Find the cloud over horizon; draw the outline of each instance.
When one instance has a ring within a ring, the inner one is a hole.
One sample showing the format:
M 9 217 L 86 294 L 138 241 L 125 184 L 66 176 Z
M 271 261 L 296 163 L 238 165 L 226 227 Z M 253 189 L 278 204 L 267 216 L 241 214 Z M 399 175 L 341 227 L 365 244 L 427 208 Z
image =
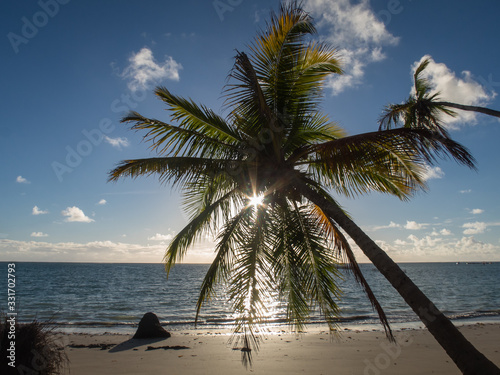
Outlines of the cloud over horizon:
M 92 241 L 84 243 L 70 242 L 21 241 L 6 239 L 0 239 L 0 260 L 19 261 L 57 261 L 80 262 L 108 262 L 113 263 L 117 261 L 135 263 L 161 263 L 165 252 L 165 247 L 163 244 L 151 245 L 142 245 L 138 244 L 109 241 Z M 213 247 L 193 247 L 183 260 L 185 263 L 200 263 L 198 262 L 210 263 L 213 259 Z
M 391 242 L 385 241 L 377 241 L 377 244 L 385 249 L 393 259 L 400 261 L 425 261 L 431 257 L 436 261 L 443 260 L 448 261 L 452 259 L 455 261 L 479 261 L 484 260 L 491 261 L 500 260 L 500 246 L 490 243 L 486 243 L 479 241 L 471 236 L 464 236 L 460 238 L 449 237 L 445 238 L 441 237 L 432 237 L 428 235 L 421 237 L 411 235 L 405 240 L 397 239 Z
M 161 241 L 169 241 L 173 239 L 175 237 L 171 234 L 163 235 L 164 234 L 156 233 L 154 236 L 148 237 L 148 240 Z

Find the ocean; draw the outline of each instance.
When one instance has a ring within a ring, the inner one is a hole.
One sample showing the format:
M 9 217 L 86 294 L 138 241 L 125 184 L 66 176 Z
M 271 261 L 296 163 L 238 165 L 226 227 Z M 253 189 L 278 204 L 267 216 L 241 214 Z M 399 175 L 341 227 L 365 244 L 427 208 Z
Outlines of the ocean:
M 167 279 L 163 264 L 46 263 L 15 262 L 15 304 L 18 322 L 29 322 L 34 319 L 55 323 L 68 332 L 101 332 L 133 333 L 138 322 L 146 312 L 154 312 L 169 330 L 193 329 L 199 288 L 209 265 L 201 264 L 178 264 Z M 500 263 L 485 264 L 479 263 L 402 263 L 401 267 L 421 289 L 448 317 L 457 322 L 500 321 Z M 387 314 L 392 325 L 398 327 L 418 325 L 420 321 L 396 292 L 371 264 L 362 264 L 361 268 L 366 278 Z M 340 284 L 344 294 L 339 303 L 341 310 L 341 327 L 345 325 L 367 328 L 379 327 L 377 316 L 363 292 L 350 275 L 346 274 Z M 202 328 L 230 328 L 235 318 L 223 293 L 203 307 L 198 326 Z M 285 308 L 278 300 L 269 301 L 269 320 L 272 325 L 279 326 L 285 324 Z M 8 308 L 8 284 L 7 277 L 8 263 L 0 263 L 0 268 L 5 276 L 4 286 L 0 288 L 0 313 L 6 313 Z M 324 323 L 319 314 L 312 314 L 311 325 Z

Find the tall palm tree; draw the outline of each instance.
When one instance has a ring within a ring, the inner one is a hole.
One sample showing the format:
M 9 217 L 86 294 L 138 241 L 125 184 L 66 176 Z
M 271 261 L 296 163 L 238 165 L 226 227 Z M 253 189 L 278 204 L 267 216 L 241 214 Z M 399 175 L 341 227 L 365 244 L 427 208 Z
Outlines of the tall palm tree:
M 254 335 L 256 325 L 265 321 L 267 300 L 276 294 L 286 303 L 288 322 L 299 328 L 306 322 L 312 310 L 318 307 L 331 328 L 335 327 L 339 311 L 336 301 L 340 293 L 337 283 L 338 262 L 345 262 L 363 288 L 377 312 L 389 338 L 392 334 L 385 314 L 362 274 L 345 234 L 352 238 L 405 299 L 464 373 L 498 374 L 498 369 L 471 345 L 394 263 L 349 217 L 330 192 L 351 196 L 377 191 L 393 195 L 401 199 L 409 199 L 415 191 L 425 188 L 423 176 L 426 164 L 435 162 L 438 157 L 449 156 L 470 167 L 474 167 L 474 159 L 463 146 L 433 130 L 401 128 L 349 136 L 322 113 L 319 107 L 325 78 L 329 75 L 341 73 L 335 50 L 330 45 L 307 40 L 315 31 L 312 20 L 295 2 L 282 6 L 279 15 L 272 14 L 267 30 L 261 32 L 249 47 L 251 53 L 237 52 L 230 82 L 226 89 L 227 116 L 223 118 L 207 108 L 173 94 L 159 86 L 154 93 L 168 106 L 174 125 L 131 112 L 123 121 L 133 123 L 132 129 L 147 131 L 144 137 L 159 157 L 123 161 L 109 174 L 111 182 L 123 177 L 158 175 L 161 182 L 179 186 L 183 189 L 185 208 L 192 218 L 169 244 L 164 258 L 167 272 L 183 258 L 190 246 L 208 232 L 216 234 L 215 258 L 202 283 L 197 306 L 197 318 L 203 303 L 216 294 L 216 286 L 224 283 L 237 317 L 235 332 L 244 332 L 245 347 L 258 344 L 258 337 Z
M 438 131 L 448 138 L 448 133 L 442 123 L 441 117 L 443 114 L 455 117 L 456 113 L 453 109 L 472 111 L 485 114 L 496 117 L 500 117 L 500 112 L 492 109 L 476 106 L 465 105 L 444 101 L 439 96 L 439 92 L 432 93 L 432 88 L 428 80 L 421 76 L 430 62 L 430 59 L 424 59 L 415 70 L 414 77 L 414 85 L 413 92 L 407 100 L 401 104 L 390 104 L 386 106 L 380 120 L 379 118 L 380 129 L 389 129 L 398 126 L 401 122 L 404 127 L 420 127 L 429 129 L 433 131 Z

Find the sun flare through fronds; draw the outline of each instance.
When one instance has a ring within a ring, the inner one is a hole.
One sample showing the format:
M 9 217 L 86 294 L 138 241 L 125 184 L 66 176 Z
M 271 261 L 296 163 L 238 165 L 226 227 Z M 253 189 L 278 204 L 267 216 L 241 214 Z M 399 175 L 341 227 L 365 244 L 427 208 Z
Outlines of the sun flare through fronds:
M 248 204 L 254 207 L 255 208 L 258 206 L 262 205 L 264 202 L 265 197 L 264 194 L 254 194 L 254 195 L 248 198 Z

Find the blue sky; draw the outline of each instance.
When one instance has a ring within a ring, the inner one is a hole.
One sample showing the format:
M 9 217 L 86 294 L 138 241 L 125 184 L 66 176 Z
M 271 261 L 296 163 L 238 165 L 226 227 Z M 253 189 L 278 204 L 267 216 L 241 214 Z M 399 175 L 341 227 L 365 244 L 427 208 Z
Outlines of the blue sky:
M 61 0 L 21 1 L 9 0 L 1 2 L 1 93 L 2 113 L 0 137 L 0 261 L 161 262 L 166 243 L 188 222 L 180 207 L 180 194 L 152 178 L 107 183 L 107 172 L 123 159 L 151 156 L 140 135 L 118 121 L 129 109 L 167 120 L 163 105 L 150 93 L 156 84 L 164 85 L 175 94 L 191 98 L 221 113 L 223 91 L 236 49 L 243 51 L 264 24 L 271 7 L 277 9 L 278 1 L 221 0 L 193 1 L 95 1 Z M 498 42 L 500 3 L 484 0 L 471 3 L 463 0 L 423 1 L 399 0 L 370 1 L 338 0 L 306 0 L 303 7 L 315 18 L 319 37 L 337 47 L 344 63 L 345 75 L 329 80 L 322 109 L 351 134 L 375 130 L 383 105 L 402 101 L 410 94 L 412 69 L 425 56 L 431 57 L 429 79 L 445 100 L 500 109 L 500 79 Z M 338 198 L 357 223 L 397 261 L 500 261 L 500 215 L 498 155 L 499 121 L 484 115 L 467 115 L 445 121 L 455 139 L 467 146 L 477 160 L 478 172 L 445 160 L 429 171 L 428 191 L 417 194 L 409 203 L 391 197 L 374 194 L 354 199 Z M 207 238 L 192 249 L 185 261 L 209 262 L 214 244 Z

